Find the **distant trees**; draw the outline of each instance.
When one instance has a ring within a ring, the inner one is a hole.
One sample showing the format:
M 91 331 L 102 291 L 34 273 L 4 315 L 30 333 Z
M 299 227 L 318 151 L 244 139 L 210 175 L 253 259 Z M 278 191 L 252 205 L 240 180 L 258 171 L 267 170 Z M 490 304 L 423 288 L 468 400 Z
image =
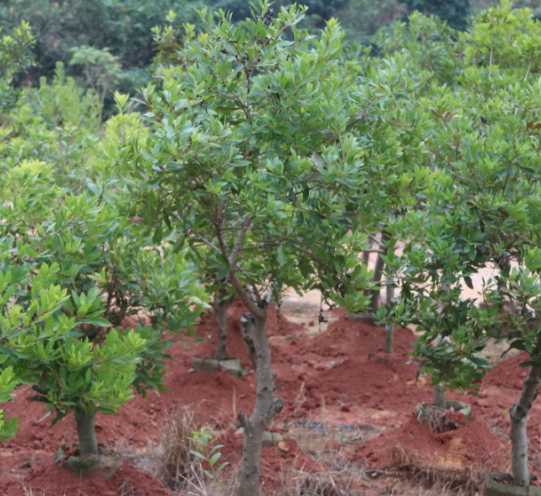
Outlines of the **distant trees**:
M 52 80 L 57 63 L 62 62 L 67 68 L 69 76 L 80 77 L 83 82 L 87 79 L 81 65 L 68 67 L 72 54 L 72 50 L 81 47 L 90 47 L 96 50 L 105 50 L 117 58 L 122 64 L 114 86 L 110 86 L 107 95 L 108 106 L 112 108 L 114 104 L 112 96 L 114 90 L 134 94 L 138 88 L 147 84 L 150 78 L 148 68 L 151 64 L 154 53 L 152 43 L 152 27 L 163 24 L 166 13 L 173 8 L 181 22 L 196 22 L 197 18 L 192 6 L 201 6 L 198 1 L 172 0 L 109 0 L 84 1 L 68 0 L 3 0 L 0 4 L 0 28 L 5 32 L 14 28 L 24 21 L 28 22 L 35 37 L 35 45 L 30 53 L 36 62 L 24 76 L 24 83 L 37 84 L 41 76 Z
M 308 7 L 307 15 L 313 25 L 319 28 L 323 28 L 327 20 L 332 17 L 336 17 L 340 10 L 349 4 L 350 0 L 305 0 L 297 3 Z M 233 21 L 243 20 L 250 16 L 250 2 L 243 0 L 207 0 L 206 2 L 211 8 L 216 9 L 220 8 L 233 14 Z M 288 0 L 278 0 L 273 3 L 272 8 L 274 11 L 279 12 L 280 8 L 293 3 Z
M 405 0 L 409 14 L 418 11 L 428 16 L 437 16 L 446 21 L 454 29 L 462 31 L 466 30 L 468 23 L 468 18 L 471 14 L 471 7 L 470 0 Z

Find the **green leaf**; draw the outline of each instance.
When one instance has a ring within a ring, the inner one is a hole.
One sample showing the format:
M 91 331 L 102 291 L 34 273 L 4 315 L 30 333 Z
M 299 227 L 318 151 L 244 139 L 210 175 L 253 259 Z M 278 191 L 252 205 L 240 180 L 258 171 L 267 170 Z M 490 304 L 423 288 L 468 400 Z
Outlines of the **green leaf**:
M 163 227 L 161 221 L 156 225 L 152 241 L 155 244 L 160 244 L 163 238 Z
M 195 456 L 205 461 L 207 461 L 204 455 L 199 452 L 194 450 L 190 450 L 190 453 Z

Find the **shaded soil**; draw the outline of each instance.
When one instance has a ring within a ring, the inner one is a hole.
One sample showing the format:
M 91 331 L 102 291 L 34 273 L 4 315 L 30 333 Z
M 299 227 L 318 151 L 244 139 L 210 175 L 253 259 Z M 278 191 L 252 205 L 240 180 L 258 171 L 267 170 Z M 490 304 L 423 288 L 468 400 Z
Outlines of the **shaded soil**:
M 518 366 L 526 358 L 520 355 L 502 362 L 485 377 L 477 398 L 450 391 L 447 397 L 473 404 L 471 420 L 466 422 L 456 413 L 458 429 L 439 434 L 432 433 L 428 425 L 419 423 L 413 415 L 415 404 L 432 401 L 432 389 L 427 378 L 417 376 L 417 364 L 407 364 L 415 333 L 407 329 L 396 330 L 395 353 L 390 355 L 383 353 L 384 329 L 347 319 L 342 308 L 329 312 L 333 319 L 325 332 L 317 332 L 318 323 L 293 324 L 271 307 L 269 311 L 268 327 L 278 394 L 284 398 L 284 408 L 272 427 L 287 437 L 281 448 L 263 449 L 262 488 L 276 488 L 277 474 L 283 467 L 297 466 L 308 472 L 318 472 L 326 469 L 311 456 L 310 440 L 304 452 L 293 438 L 298 429 L 327 429 L 336 433 L 344 456 L 371 469 L 411 464 L 429 469 L 439 468 L 506 471 L 509 464 L 509 406 L 517 400 L 526 370 Z M 180 336 L 170 350 L 174 360 L 169 362 L 166 383 L 168 391 L 157 395 L 151 392 L 147 401 L 139 397 L 122 407 L 116 416 L 97 415 L 98 440 L 117 450 L 127 447 L 139 453 L 157 444 L 164 420 L 181 407 L 193 408 L 199 425 L 212 425 L 220 437 L 224 460 L 237 464 L 242 451 L 242 438 L 231 425 L 240 411 L 250 416 L 254 403 L 254 376 L 242 337 L 239 320 L 244 309 L 238 301 L 230 308 L 228 316 L 229 339 L 227 354 L 239 358 L 250 374 L 240 380 L 223 372 L 207 374 L 191 370 L 191 356 L 213 357 L 215 347 L 215 325 L 212 315 L 203 315 L 197 332 L 203 343 L 188 342 L 187 350 Z M 69 416 L 51 429 L 49 419 L 38 422 L 47 412 L 42 404 L 29 400 L 33 393 L 27 386 L 16 390 L 14 401 L 4 405 L 7 418 L 19 416 L 22 429 L 10 440 L 0 443 L 0 495 L 21 496 L 31 487 L 39 496 L 79 496 L 83 494 L 153 496 L 173 494 L 151 475 L 139 472 L 126 462 L 114 478 L 106 483 L 99 479 L 82 481 L 55 466 L 52 461 L 59 445 L 76 441 L 75 421 Z M 541 407 L 540 402 L 533 407 L 529 423 L 533 469 L 541 469 L 540 443 Z M 364 433 L 346 438 L 352 431 Z

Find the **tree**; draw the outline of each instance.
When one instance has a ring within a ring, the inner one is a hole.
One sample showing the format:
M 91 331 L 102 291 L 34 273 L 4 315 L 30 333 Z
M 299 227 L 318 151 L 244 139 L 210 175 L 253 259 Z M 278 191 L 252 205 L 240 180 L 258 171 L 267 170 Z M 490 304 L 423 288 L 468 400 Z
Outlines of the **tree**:
M 81 340 L 82 332 L 75 329 L 80 324 L 109 325 L 101 316 L 100 301 L 97 290 L 76 297 L 76 308 L 69 303 L 70 296 L 67 290 L 55 284 L 58 266 L 43 264 L 33 278 L 29 270 L 16 266 L 6 266 L 0 275 L 2 314 L 0 318 L 2 361 L 12 367 L 16 376 L 23 382 L 34 383 L 39 396 L 35 398 L 45 402 L 55 416 L 54 423 L 73 411 L 75 415 L 81 456 L 98 455 L 98 449 L 94 426 L 95 412 L 114 413 L 119 406 L 133 397 L 130 387 L 135 379 L 135 369 L 139 354 L 145 349 L 146 340 L 132 330 L 122 335 L 116 331 L 109 332 L 102 346 L 93 345 L 87 338 Z M 30 287 L 30 295 L 21 289 Z M 22 293 L 22 297 L 13 297 Z
M 135 389 L 144 394 L 145 389 L 162 389 L 164 351 L 170 343 L 162 339 L 165 330 L 176 331 L 189 325 L 205 305 L 206 296 L 196 280 L 183 252 L 158 246 L 120 211 L 123 205 L 111 163 L 127 139 L 144 133 L 141 122 L 124 112 L 128 96 L 116 95 L 120 113 L 101 132 L 96 122 L 95 107 L 65 78 L 59 65 L 55 83 L 50 87 L 43 82 L 39 89 L 15 92 L 9 111 L 3 115 L 0 155 L 0 197 L 11 200 L 0 205 L 0 361 L 3 369 L 0 378 L 1 401 L 6 401 L 15 384 L 33 384 L 38 400 L 46 403 L 56 421 L 73 411 L 76 415 L 81 455 L 95 455 L 98 447 L 92 421 L 96 412 L 112 413 L 123 403 L 131 398 Z M 135 331 L 117 331 L 125 316 L 141 312 L 150 316 L 151 327 L 139 325 Z M 71 133 L 74 125 L 80 126 L 79 132 L 71 134 L 70 153 L 66 155 L 57 138 Z M 2 415 L 0 430 L 3 437 L 15 434 L 15 419 L 5 422 Z M 55 90 L 61 94 L 49 98 Z M 8 87 L 10 80 L 0 82 Z
M 265 427 L 281 409 L 281 400 L 274 397 L 274 376 L 265 326 L 269 294 L 277 301 L 281 289 L 289 286 L 301 290 L 319 287 L 330 298 L 351 308 L 362 307 L 367 301 L 362 289 L 370 286 L 368 272 L 357 256 L 366 246 L 360 209 L 368 202 L 362 149 L 350 131 L 356 127 L 358 110 L 348 78 L 341 77 L 341 31 L 335 21 L 329 21 L 320 38 L 310 37 L 295 28 L 305 10 L 293 5 L 272 16 L 267 2 L 261 2 L 258 15 L 235 26 L 224 14 L 215 18 L 204 9 L 201 13 L 205 33 L 187 37 L 177 55 L 179 65 L 171 64 L 171 56 L 160 72 L 163 79 L 163 91 L 150 87 L 143 91 L 154 132 L 147 142 L 133 142 L 129 148 L 132 159 L 125 162 L 126 183 L 140 203 L 139 217 L 146 218 L 157 234 L 173 227 L 214 252 L 220 265 L 218 276 L 226 279 L 249 310 L 244 321 L 255 347 L 257 396 L 255 410 L 249 419 L 242 412 L 238 417 L 245 430 L 243 464 L 238 495 L 258 494 L 261 440 Z M 294 41 L 286 41 L 281 34 L 291 28 Z
M 81 65 L 88 85 L 89 85 L 98 97 L 99 107 L 99 120 L 101 124 L 104 103 L 109 89 L 117 84 L 120 77 L 121 67 L 119 60 L 106 49 L 98 49 L 86 46 L 70 48 L 70 52 L 73 54 L 69 64 L 72 65 Z
M 515 484 L 526 486 L 530 484 L 528 461 L 527 417 L 538 390 L 541 360 L 539 313 L 540 292 L 540 190 L 541 164 L 538 152 L 541 138 L 536 123 L 539 119 L 539 83 L 531 74 L 535 62 L 531 57 L 536 45 L 531 43 L 531 36 L 541 31 L 541 25 L 532 20 L 528 10 L 511 11 L 510 3 L 502 3 L 500 8 L 490 9 L 474 19 L 465 43 L 463 71 L 454 78 L 453 85 L 433 86 L 431 95 L 416 102 L 432 119 L 432 125 L 427 127 L 425 144 L 427 151 L 424 165 L 432 175 L 423 193 L 423 208 L 394 226 L 395 232 L 401 232 L 406 244 L 403 256 L 388 257 L 387 262 L 400 276 L 404 308 L 402 319 L 418 323 L 424 333 L 417 343 L 416 354 L 428 368 L 436 384 L 444 382 L 453 387 L 464 388 L 479 380 L 488 367 L 486 358 L 480 355 L 489 337 L 508 342 L 510 347 L 526 351 L 530 356 L 522 365 L 530 368 L 519 401 L 510 407 L 512 456 L 512 467 Z M 481 292 L 485 303 L 479 305 L 471 299 L 461 299 L 461 284 L 472 287 L 472 279 L 483 267 L 494 267 L 495 275 L 482 283 Z M 510 35 L 516 43 L 509 48 Z

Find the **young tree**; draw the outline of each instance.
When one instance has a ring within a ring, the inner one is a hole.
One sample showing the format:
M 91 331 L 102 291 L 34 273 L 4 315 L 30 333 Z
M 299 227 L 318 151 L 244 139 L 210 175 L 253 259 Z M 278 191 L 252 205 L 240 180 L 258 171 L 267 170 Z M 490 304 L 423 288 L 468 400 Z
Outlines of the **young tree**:
M 2 348 L 1 358 L 22 382 L 32 383 L 39 395 L 36 399 L 43 400 L 55 415 L 54 423 L 73 411 L 75 415 L 81 456 L 98 455 L 98 449 L 94 426 L 95 412 L 114 413 L 119 406 L 134 396 L 129 386 L 134 382 L 136 363 L 140 360 L 137 355 L 145 349 L 146 340 L 134 331 L 121 334 L 110 330 L 102 346 L 94 345 L 77 330 L 77 324 L 109 325 L 100 315 L 102 311 L 97 290 L 77 296 L 75 309 L 69 302 L 70 296 L 67 290 L 57 285 L 58 264 L 47 265 L 43 264 L 34 277 L 29 270 L 19 266 L 5 266 L 0 275 L 2 314 L 0 318 L 0 341 Z
M 184 235 L 214 251 L 220 265 L 218 276 L 226 279 L 249 310 L 245 320 L 255 347 L 257 397 L 251 418 L 238 414 L 245 431 L 243 464 L 238 495 L 245 496 L 258 494 L 262 434 L 266 426 L 281 409 L 281 400 L 274 397 L 274 377 L 265 326 L 269 292 L 276 300 L 282 289 L 289 286 L 301 290 L 319 287 L 328 296 L 352 309 L 368 303 L 362 289 L 370 287 L 369 274 L 356 255 L 366 248 L 361 215 L 368 198 L 362 147 L 351 133 L 357 122 L 358 106 L 352 98 L 350 79 L 341 77 L 341 31 L 335 21 L 330 21 L 320 37 L 310 37 L 295 28 L 305 10 L 294 5 L 274 15 L 265 1 L 256 16 L 235 26 L 223 13 L 216 20 L 205 11 L 201 11 L 205 33 L 186 37 L 177 59 L 183 64 L 162 68 L 163 91 L 150 87 L 142 93 L 149 106 L 148 118 L 153 122 L 153 132 L 147 143 L 132 143 L 132 160 L 125 163 L 128 186 L 141 202 L 140 216 L 159 233 L 174 224 Z M 283 32 L 292 29 L 293 41 L 283 39 Z
M 540 119 L 539 83 L 532 75 L 532 33 L 541 33 L 541 25 L 531 20 L 529 11 L 512 11 L 509 4 L 503 2 L 501 7 L 481 14 L 472 21 L 472 28 L 466 39 L 463 72 L 456 77 L 452 86 L 433 87 L 431 96 L 417 102 L 433 120 L 425 139 L 427 151 L 425 165 L 433 173 L 423 193 L 424 210 L 410 215 L 407 222 L 395 225 L 395 232 L 401 232 L 407 244 L 402 257 L 388 257 L 387 261 L 400 275 L 404 306 L 403 319 L 418 323 L 424 334 L 417 343 L 416 353 L 428 367 L 436 384 L 444 382 L 453 387 L 468 387 L 480 378 L 489 365 L 480 354 L 489 337 L 507 341 L 511 347 L 526 351 L 530 356 L 523 365 L 530 368 L 519 401 L 510 407 L 512 456 L 512 467 L 515 484 L 529 487 L 527 417 L 538 390 L 541 360 L 539 313 L 541 297 L 540 273 L 541 267 L 540 248 L 541 163 L 538 152 L 541 142 L 537 124 Z M 472 298 L 461 299 L 462 285 L 473 287 L 471 279 L 487 266 L 493 268 L 494 276 L 483 282 L 481 292 L 486 303 L 479 307 Z M 507 43 L 512 33 L 517 33 L 513 47 Z
M 67 94 L 65 99 L 47 99 L 53 90 L 44 84 L 37 90 L 15 92 L 9 111 L 3 114 L 0 151 L 0 198 L 9 199 L 0 203 L 0 391 L 2 401 L 6 401 L 15 384 L 33 384 L 39 400 L 45 402 L 57 420 L 71 412 L 76 414 L 81 455 L 96 455 L 97 446 L 93 423 L 95 412 L 112 413 L 133 395 L 132 387 L 143 393 L 146 388 L 157 389 L 162 387 L 164 351 L 169 343 L 161 339 L 165 330 L 176 331 L 190 324 L 204 305 L 205 296 L 182 252 L 157 246 L 124 216 L 120 216 L 119 207 L 122 203 L 108 159 L 113 160 L 126 138 L 142 134 L 140 121 L 136 119 L 138 126 L 129 126 L 133 118 L 122 113 L 127 97 L 117 96 L 121 114 L 110 121 L 100 140 L 91 107 L 78 91 L 71 95 L 72 82 L 63 80 L 60 69 L 52 88 Z M 74 133 L 71 148 L 78 151 L 60 161 L 55 138 L 61 133 L 85 122 L 91 123 L 86 129 L 95 131 L 93 144 L 96 149 L 90 155 L 87 137 Z M 136 331 L 119 332 L 113 328 L 121 324 L 125 316 L 144 312 L 151 317 L 151 328 L 139 325 Z M 2 415 L 1 436 L 15 434 L 15 419 L 5 422 Z M 71 168 L 70 174 L 62 175 L 63 167 Z M 4 77 L 0 82 L 9 85 Z

